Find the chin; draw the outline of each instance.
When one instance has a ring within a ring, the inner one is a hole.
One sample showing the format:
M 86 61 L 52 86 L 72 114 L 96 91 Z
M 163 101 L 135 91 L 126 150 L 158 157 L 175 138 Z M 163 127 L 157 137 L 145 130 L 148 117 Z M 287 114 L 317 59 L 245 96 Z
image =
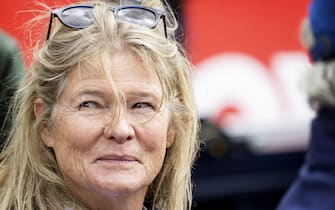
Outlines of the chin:
M 99 180 L 96 186 L 99 190 L 112 193 L 117 193 L 115 194 L 122 193 L 129 193 L 139 191 L 147 188 L 149 184 L 142 182 L 140 178 L 135 178 L 130 179 L 125 177 L 120 178 L 118 175 L 118 177 L 114 177 L 107 180 Z

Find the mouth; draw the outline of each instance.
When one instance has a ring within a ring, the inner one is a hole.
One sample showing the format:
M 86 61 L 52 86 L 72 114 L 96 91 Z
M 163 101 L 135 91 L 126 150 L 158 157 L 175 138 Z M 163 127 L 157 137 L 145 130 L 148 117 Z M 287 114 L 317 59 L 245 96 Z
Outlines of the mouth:
M 102 156 L 97 159 L 97 161 L 116 162 L 128 163 L 135 162 L 140 162 L 136 157 L 127 155 L 104 155 L 106 156 Z

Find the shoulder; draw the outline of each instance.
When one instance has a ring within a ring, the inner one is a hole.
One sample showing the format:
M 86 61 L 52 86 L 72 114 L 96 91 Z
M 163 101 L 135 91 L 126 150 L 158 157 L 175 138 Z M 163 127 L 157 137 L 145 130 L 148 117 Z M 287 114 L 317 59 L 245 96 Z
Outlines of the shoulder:
M 4 32 L 0 30 L 0 80 L 3 81 L 4 79 L 10 83 L 16 83 L 23 77 L 24 71 L 25 70 L 23 60 L 21 56 L 19 48 L 15 40 L 7 34 Z

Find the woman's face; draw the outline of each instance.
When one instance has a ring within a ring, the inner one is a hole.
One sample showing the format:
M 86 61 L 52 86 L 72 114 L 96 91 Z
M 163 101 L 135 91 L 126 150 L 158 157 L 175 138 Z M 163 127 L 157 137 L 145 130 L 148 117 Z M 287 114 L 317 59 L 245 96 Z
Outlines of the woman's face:
M 136 194 L 139 198 L 144 199 L 147 188 L 154 179 L 161 169 L 167 147 L 171 145 L 173 140 L 168 135 L 169 118 L 170 114 L 167 105 L 160 107 L 162 96 L 162 90 L 158 79 L 151 69 L 146 69 L 139 58 L 130 53 L 125 53 L 111 56 L 112 76 L 117 92 L 122 99 L 121 112 L 115 111 L 115 97 L 107 80 L 102 75 L 87 67 L 81 70 L 74 70 L 69 74 L 57 105 L 54 126 L 42 132 L 42 137 L 45 144 L 53 149 L 60 169 L 64 179 L 75 195 L 87 201 L 99 199 L 103 200 Z M 35 105 L 35 109 L 40 105 Z

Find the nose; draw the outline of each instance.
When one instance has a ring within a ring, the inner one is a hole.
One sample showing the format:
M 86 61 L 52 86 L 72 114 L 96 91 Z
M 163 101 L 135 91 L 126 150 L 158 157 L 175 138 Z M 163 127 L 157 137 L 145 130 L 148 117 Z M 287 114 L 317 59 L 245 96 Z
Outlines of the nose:
M 133 139 L 135 135 L 135 132 L 132 124 L 127 120 L 126 116 L 122 115 L 120 115 L 117 121 L 113 123 L 109 123 L 105 126 L 104 131 L 104 135 L 107 139 L 112 140 L 120 144 Z

